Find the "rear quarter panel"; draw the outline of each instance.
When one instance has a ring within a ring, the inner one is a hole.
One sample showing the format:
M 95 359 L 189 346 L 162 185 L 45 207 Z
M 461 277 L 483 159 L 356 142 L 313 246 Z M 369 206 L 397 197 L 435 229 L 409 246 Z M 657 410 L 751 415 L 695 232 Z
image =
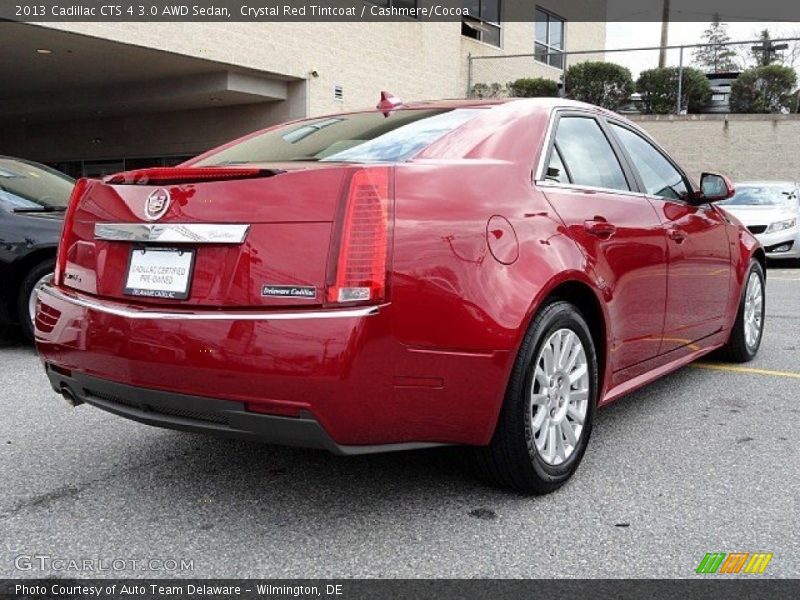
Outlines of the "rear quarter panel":
M 393 336 L 401 346 L 395 368 L 394 402 L 406 409 L 472 432 L 471 443 L 487 443 L 491 437 L 517 351 L 536 308 L 555 286 L 570 279 L 593 285 L 586 260 L 543 195 L 531 185 L 531 170 L 539 141 L 531 127 L 524 153 L 515 160 L 476 158 L 456 160 L 423 159 L 397 168 L 395 180 L 395 225 L 390 287 Z M 497 235 L 517 238 L 503 244 L 517 244 L 516 259 L 506 265 L 495 258 L 489 240 Z M 514 230 L 495 230 L 488 222 L 496 215 L 505 218 Z

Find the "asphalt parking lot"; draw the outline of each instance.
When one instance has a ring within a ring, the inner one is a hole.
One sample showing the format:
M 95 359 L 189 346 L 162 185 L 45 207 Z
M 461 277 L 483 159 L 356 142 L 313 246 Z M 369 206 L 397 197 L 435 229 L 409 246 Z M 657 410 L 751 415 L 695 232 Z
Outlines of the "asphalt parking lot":
M 19 556 L 40 555 L 72 560 L 171 559 L 193 560 L 193 570 L 152 572 L 129 568 L 105 576 L 131 577 L 691 577 L 705 552 L 774 552 L 765 576 L 800 577 L 800 529 L 797 524 L 800 472 L 797 427 L 800 416 L 800 268 L 769 270 L 766 333 L 758 359 L 740 368 L 712 362 L 685 368 L 600 412 L 587 455 L 572 482 L 548 497 L 526 498 L 485 487 L 463 467 L 459 448 L 341 459 L 325 453 L 214 439 L 139 425 L 86 406 L 73 409 L 51 391 L 34 351 L 18 341 L 0 349 L 0 577 L 90 576 L 94 574 L 20 569 Z

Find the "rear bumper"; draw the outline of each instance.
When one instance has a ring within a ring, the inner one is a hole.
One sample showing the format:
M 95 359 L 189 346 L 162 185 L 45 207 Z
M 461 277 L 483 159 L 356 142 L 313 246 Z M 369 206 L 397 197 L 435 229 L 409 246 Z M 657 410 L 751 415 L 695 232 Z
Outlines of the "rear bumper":
M 225 437 L 247 439 L 274 444 L 326 450 L 338 455 L 354 455 L 424 448 L 440 445 L 432 443 L 407 443 L 348 446 L 337 444 L 323 427 L 310 413 L 303 411 L 295 418 L 249 412 L 244 403 L 167 392 L 130 386 L 80 373 L 70 373 L 46 363 L 47 375 L 54 390 L 62 394 L 66 389 L 75 401 L 88 404 L 119 416 L 153 426 Z
M 392 329 L 393 305 L 321 310 L 228 310 L 148 306 L 93 297 L 67 288 L 50 286 L 41 289 L 36 321 L 37 347 L 56 391 L 66 384 L 80 400 L 120 415 L 155 425 L 318 448 L 344 454 L 392 450 L 440 444 L 485 444 L 491 438 L 512 355 L 506 351 L 472 352 L 409 347 L 397 341 Z M 179 420 L 176 411 L 197 412 L 199 405 L 214 418 Z M 107 393 L 123 402 L 112 403 L 103 393 L 107 386 L 122 386 Z M 164 404 L 166 410 L 148 402 L 151 396 Z

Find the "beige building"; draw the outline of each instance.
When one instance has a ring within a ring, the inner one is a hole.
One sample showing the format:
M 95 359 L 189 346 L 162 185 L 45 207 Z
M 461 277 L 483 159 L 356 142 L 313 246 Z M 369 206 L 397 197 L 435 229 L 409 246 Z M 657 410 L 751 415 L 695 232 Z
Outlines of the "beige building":
M 488 19 L 435 23 L 412 20 L 390 23 L 50 23 L 38 24 L 0 23 L 0 66 L 5 84 L 0 88 L 0 153 L 51 163 L 75 175 L 97 175 L 156 164 L 172 164 L 242 134 L 287 119 L 374 106 L 381 90 L 388 90 L 405 100 L 464 97 L 478 76 L 503 83 L 520 76 L 561 77 L 564 58 L 552 52 L 604 48 L 605 23 L 580 21 L 590 0 L 545 0 L 531 5 L 531 22 L 504 22 L 490 17 L 499 0 L 465 0 L 465 5 L 483 4 Z M 468 56 L 529 54 L 529 57 L 471 62 L 481 68 L 468 69 Z

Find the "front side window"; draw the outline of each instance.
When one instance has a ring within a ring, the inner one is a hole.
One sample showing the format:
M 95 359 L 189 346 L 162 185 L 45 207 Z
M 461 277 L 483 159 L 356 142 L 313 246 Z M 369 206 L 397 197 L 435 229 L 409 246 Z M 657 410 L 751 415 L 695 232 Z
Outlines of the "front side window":
M 385 115 L 377 111 L 339 115 L 335 117 L 309 119 L 280 126 L 253 136 L 205 157 L 193 166 L 232 165 L 301 161 L 357 162 L 402 162 L 489 108 L 462 108 L 457 109 L 416 109 L 396 110 Z
M 499 47 L 501 43 L 501 28 L 500 24 L 501 0 L 463 0 L 463 7 L 468 10 L 469 16 L 464 16 L 462 20 L 462 35 Z
M 560 69 L 564 69 L 564 56 L 565 20 L 547 11 L 537 8 L 535 14 L 535 59 L 548 65 Z
M 630 190 L 618 159 L 605 135 L 596 120 L 590 117 L 568 117 L 559 119 L 555 142 L 548 173 L 553 169 L 553 175 L 560 178 L 567 174 L 574 185 L 620 190 Z M 557 156 L 554 163 L 553 155 Z
M 646 194 L 664 198 L 682 200 L 690 195 L 683 176 L 664 155 L 649 142 L 639 135 L 629 129 L 615 124 L 610 124 L 613 130 L 630 157 L 643 182 Z

